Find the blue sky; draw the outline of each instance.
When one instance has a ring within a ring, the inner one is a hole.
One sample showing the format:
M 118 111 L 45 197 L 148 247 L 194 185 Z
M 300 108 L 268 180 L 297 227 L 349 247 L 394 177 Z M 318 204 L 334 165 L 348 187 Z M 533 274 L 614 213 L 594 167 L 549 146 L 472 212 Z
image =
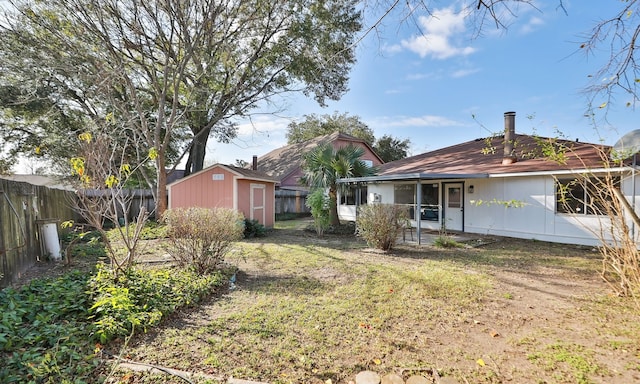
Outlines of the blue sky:
M 233 164 L 237 158 L 250 162 L 253 155 L 261 155 L 286 144 L 286 127 L 292 121 L 301 121 L 305 114 L 331 114 L 335 112 L 358 116 L 373 130 L 376 137 L 389 134 L 400 139 L 410 139 L 413 155 L 486 136 L 503 129 L 504 112 L 516 111 L 516 132 L 555 137 L 560 133 L 568 138 L 588 142 L 602 142 L 612 145 L 623 134 L 638 128 L 636 112 L 625 105 L 628 100 L 620 93 L 607 110 L 609 125 L 600 121 L 596 129 L 584 115 L 586 108 L 586 97 L 582 90 L 591 82 L 590 76 L 609 58 L 604 46 L 589 58 L 579 50 L 579 44 L 599 19 L 613 14 L 620 7 L 616 1 L 592 1 L 587 5 L 581 2 L 564 0 L 566 13 L 557 7 L 559 0 L 537 4 L 538 9 L 523 7 L 516 10 L 517 18 L 508 19 L 509 30 L 499 30 L 487 23 L 482 36 L 475 38 L 474 27 L 457 14 L 460 8 L 457 2 L 433 2 L 442 6 L 433 10 L 434 17 L 416 14 L 418 24 L 426 36 L 420 35 L 414 25 L 398 26 L 397 18 L 387 18 L 380 34 L 369 34 L 357 48 L 358 61 L 350 74 L 349 91 L 342 99 L 323 108 L 301 95 L 289 95 L 284 102 L 288 108 L 275 116 L 267 113 L 254 117 L 251 124 L 242 124 L 239 137 L 230 144 L 210 143 L 207 164 L 220 163 Z M 605 110 L 598 110 L 597 121 L 604 117 Z

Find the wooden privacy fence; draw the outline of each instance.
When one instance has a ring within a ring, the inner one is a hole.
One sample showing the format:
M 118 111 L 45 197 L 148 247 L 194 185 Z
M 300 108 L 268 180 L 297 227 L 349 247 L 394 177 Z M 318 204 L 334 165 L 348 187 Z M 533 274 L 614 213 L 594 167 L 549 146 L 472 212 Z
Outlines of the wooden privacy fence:
M 76 220 L 76 215 L 71 207 L 75 194 L 70 191 L 39 186 L 23 182 L 8 180 L 0 178 L 0 288 L 8 286 L 29 268 L 45 257 L 40 231 L 43 223 L 48 222 L 58 223 L 69 220 Z
M 155 198 L 154 198 L 152 189 L 123 189 L 118 191 L 122 196 L 121 201 L 126 202 L 125 207 L 118 206 L 118 217 L 122 218 L 126 216 L 129 221 L 135 220 L 143 207 L 147 212 L 151 214 L 150 218 L 155 219 Z M 83 192 L 89 197 L 93 197 L 97 198 L 106 194 L 110 194 L 109 190 L 104 190 L 88 189 Z
M 275 214 L 294 213 L 298 214 L 301 213 L 310 213 L 310 209 L 305 204 L 308 193 L 307 191 L 290 190 L 280 190 L 275 191 Z

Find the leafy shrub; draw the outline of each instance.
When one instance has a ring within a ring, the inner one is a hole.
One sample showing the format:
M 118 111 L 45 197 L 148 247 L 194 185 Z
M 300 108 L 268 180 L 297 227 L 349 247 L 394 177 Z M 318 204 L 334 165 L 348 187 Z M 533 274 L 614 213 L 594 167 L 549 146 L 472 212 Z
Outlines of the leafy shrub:
M 391 250 L 395 245 L 399 234 L 403 227 L 403 225 L 408 219 L 408 214 L 405 208 L 389 204 L 368 204 L 360 207 L 358 217 L 356 223 L 356 235 L 363 238 L 369 246 L 386 251 Z
M 71 230 L 67 229 L 61 230 L 60 236 L 60 240 L 64 243 L 86 243 L 94 241 L 101 241 L 101 235 L 99 231 L 84 231 L 81 227 L 77 227 Z
M 215 208 L 211 209 L 196 207 L 167 210 L 163 217 L 167 225 L 166 233 L 169 241 L 168 252 L 180 266 L 191 266 L 199 273 L 205 273 L 218 269 L 224 260 L 224 256 L 230 249 L 233 242 L 242 239 L 244 231 L 244 216 L 235 210 L 224 208 Z
M 54 279 L 44 279 L 34 280 L 20 289 L 6 288 L 0 292 L 0 353 L 0 383 L 18 382 L 49 383 L 82 383 L 91 382 L 93 372 L 99 361 L 96 357 L 90 335 L 93 329 L 87 318 L 90 299 L 86 291 L 88 275 L 76 271 Z
M 329 227 L 331 222 L 330 213 L 330 207 L 331 201 L 322 188 L 317 188 L 307 196 L 305 205 L 310 208 L 314 221 L 314 227 L 318 235 L 322 236 Z
M 103 265 L 98 265 L 98 272 L 89 283 L 93 297 L 93 304 L 90 309 L 91 318 L 94 322 L 95 334 L 99 341 L 103 343 L 120 336 L 127 336 L 137 329 L 145 330 L 158 324 L 162 318 L 179 308 L 198 302 L 212 292 L 214 288 L 221 285 L 225 280 L 220 273 L 200 275 L 193 271 L 181 271 L 177 273 L 169 269 L 147 270 L 131 269 L 117 279 L 110 269 Z
M 256 220 L 244 219 L 244 238 L 263 237 L 266 235 L 266 228 Z
M 107 257 L 107 252 L 103 242 L 99 241 L 95 238 L 90 241 L 85 241 L 77 243 L 72 243 L 66 246 L 65 251 L 65 255 L 72 258 L 79 257 L 93 257 L 98 258 L 103 257 Z
M 464 245 L 456 241 L 450 236 L 441 234 L 441 235 L 437 237 L 434 241 L 434 246 L 442 248 L 460 248 Z

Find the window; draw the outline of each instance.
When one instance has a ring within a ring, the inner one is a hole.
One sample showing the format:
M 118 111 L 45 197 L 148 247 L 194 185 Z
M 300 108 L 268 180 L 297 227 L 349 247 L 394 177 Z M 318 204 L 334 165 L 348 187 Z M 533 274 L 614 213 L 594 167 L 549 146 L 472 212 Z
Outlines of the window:
M 439 220 L 439 183 L 435 183 L 431 184 L 422 184 L 422 195 L 421 208 L 422 212 L 421 216 L 422 220 L 437 221 Z
M 366 166 L 370 168 L 373 167 L 373 161 L 371 160 L 361 160 Z
M 421 220 L 438 221 L 439 219 L 439 183 L 434 183 L 432 184 L 421 184 L 422 194 L 420 209 L 421 213 L 420 216 Z M 409 206 L 409 214 L 411 219 L 415 218 L 414 214 L 416 193 L 415 184 L 402 184 L 394 186 L 394 203 L 397 204 Z
M 556 213 L 562 213 L 592 215 L 597 215 L 606 214 L 609 206 L 614 198 L 607 187 L 607 183 L 612 183 L 618 189 L 621 182 L 619 178 L 614 178 L 609 180 L 592 177 L 593 178 L 575 179 L 559 179 L 556 184 Z
M 354 185 L 349 185 L 345 191 L 340 195 L 340 205 L 357 205 L 356 196 L 359 190 L 360 195 L 360 199 L 359 204 L 367 204 L 367 186 L 362 186 L 358 187 Z
M 398 204 L 415 205 L 415 184 L 402 184 L 394 186 L 394 203 Z

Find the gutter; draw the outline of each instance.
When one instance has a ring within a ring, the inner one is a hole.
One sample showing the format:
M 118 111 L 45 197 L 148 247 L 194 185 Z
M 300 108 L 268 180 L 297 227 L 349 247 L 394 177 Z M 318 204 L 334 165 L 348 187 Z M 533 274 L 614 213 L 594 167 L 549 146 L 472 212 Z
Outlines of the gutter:
M 625 166 L 627 167 L 604 168 L 569 170 L 557 170 L 526 172 L 500 173 L 484 173 L 462 174 L 440 173 L 418 173 L 396 174 L 363 177 L 343 178 L 338 179 L 336 183 L 386 182 L 391 181 L 433 180 L 442 179 L 471 179 L 490 178 L 511 177 L 534 176 L 563 175 L 583 174 L 588 173 L 625 172 L 632 171 L 633 167 Z
M 587 174 L 609 173 L 608 172 L 620 173 L 632 171 L 634 167 L 630 167 L 603 168 L 586 169 L 568 170 L 541 171 L 529 172 L 502 173 L 498 174 L 488 174 L 488 178 L 511 177 L 534 176 L 564 175 Z
M 345 178 L 341 178 L 337 180 L 337 183 L 348 183 L 371 182 L 397 181 L 404 180 L 425 180 L 448 179 L 471 179 L 488 178 L 492 176 L 486 173 L 472 174 L 460 174 L 438 173 L 411 173 L 407 174 L 395 174 L 363 177 Z

